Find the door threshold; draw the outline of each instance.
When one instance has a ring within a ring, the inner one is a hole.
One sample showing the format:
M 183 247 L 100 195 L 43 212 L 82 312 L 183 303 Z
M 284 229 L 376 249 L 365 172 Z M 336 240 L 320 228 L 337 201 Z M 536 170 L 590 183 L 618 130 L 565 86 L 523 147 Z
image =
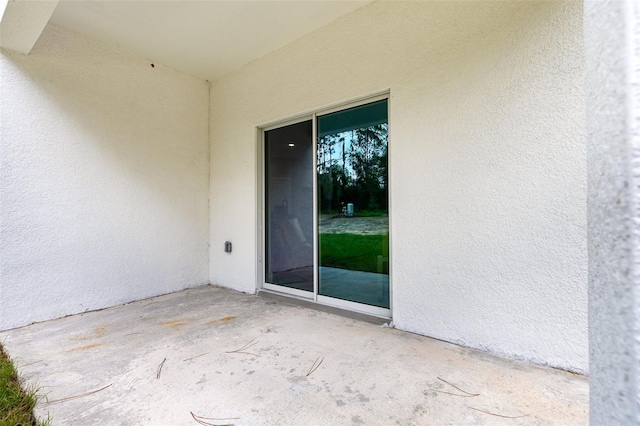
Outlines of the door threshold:
M 370 323 L 378 325 L 382 325 L 391 322 L 391 318 L 378 316 L 374 315 L 350 310 L 328 305 L 311 300 L 270 290 L 263 289 L 259 289 L 257 295 L 265 298 L 308 308 L 345 317 Z

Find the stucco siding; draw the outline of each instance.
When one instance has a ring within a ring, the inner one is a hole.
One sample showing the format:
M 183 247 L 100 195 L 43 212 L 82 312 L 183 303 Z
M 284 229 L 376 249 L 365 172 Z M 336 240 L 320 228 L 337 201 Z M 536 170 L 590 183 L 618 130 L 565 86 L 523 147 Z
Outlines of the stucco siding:
M 582 2 L 375 2 L 213 83 L 211 87 L 211 232 L 210 278 L 213 283 L 252 293 L 256 290 L 257 126 L 373 93 L 390 90 L 389 138 L 391 230 L 392 312 L 396 327 L 506 356 L 581 372 L 588 372 L 585 115 L 582 19 Z M 223 250 L 224 240 L 233 240 L 235 252 L 226 255 Z
M 586 94 L 587 112 L 589 272 L 590 394 L 590 421 L 592 425 L 615 424 L 640 424 L 640 305 L 639 300 L 640 266 L 640 142 L 640 5 L 635 0 L 619 1 L 588 0 L 585 4 L 585 52 L 588 58 L 586 72 L 588 90 Z
M 53 26 L 48 26 L 29 56 L 0 51 L 0 104 L 2 121 L 0 152 L 0 274 L 0 330 L 165 293 L 208 282 L 208 189 L 209 185 L 208 106 L 208 86 L 206 82 L 126 54 L 117 49 Z

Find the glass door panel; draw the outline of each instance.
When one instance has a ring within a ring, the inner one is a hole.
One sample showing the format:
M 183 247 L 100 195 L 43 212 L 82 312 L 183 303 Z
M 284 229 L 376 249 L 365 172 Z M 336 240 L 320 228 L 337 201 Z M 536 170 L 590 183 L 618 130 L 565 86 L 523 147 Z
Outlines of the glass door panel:
M 317 147 L 316 170 L 317 176 L 319 295 L 321 295 L 389 309 L 389 243 L 387 154 L 388 128 L 387 99 L 317 117 Z
M 314 270 L 313 239 L 314 230 L 313 152 L 312 120 L 302 122 L 265 132 L 265 229 L 265 282 L 295 289 L 313 292 Z

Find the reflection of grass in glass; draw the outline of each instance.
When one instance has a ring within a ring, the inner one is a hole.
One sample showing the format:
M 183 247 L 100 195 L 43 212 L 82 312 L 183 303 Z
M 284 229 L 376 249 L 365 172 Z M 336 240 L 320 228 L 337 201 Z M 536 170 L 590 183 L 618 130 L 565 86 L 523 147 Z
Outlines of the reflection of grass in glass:
M 378 255 L 388 258 L 388 253 L 389 235 L 365 235 L 346 233 L 340 234 L 319 234 L 320 254 L 320 265 L 360 271 L 389 273 L 386 262 L 383 262 L 383 271 L 378 271 Z

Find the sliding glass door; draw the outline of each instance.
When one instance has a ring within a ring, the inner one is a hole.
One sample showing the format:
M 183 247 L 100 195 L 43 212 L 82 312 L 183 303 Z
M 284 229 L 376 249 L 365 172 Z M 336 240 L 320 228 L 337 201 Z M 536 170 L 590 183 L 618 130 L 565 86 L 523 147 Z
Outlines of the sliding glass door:
M 387 144 L 388 137 L 387 100 L 376 102 L 317 117 L 317 154 L 319 291 L 321 295 L 389 309 L 389 246 Z
M 294 124 L 267 129 L 264 133 L 264 276 L 265 288 L 308 298 L 322 303 L 385 315 L 390 307 L 389 280 L 388 157 L 388 133 L 387 98 L 376 101 L 319 114 Z
M 264 133 L 265 147 L 265 219 L 266 265 L 265 282 L 303 291 L 314 292 L 314 258 L 313 241 L 314 231 L 313 162 L 312 121 L 306 121 L 268 131 Z

